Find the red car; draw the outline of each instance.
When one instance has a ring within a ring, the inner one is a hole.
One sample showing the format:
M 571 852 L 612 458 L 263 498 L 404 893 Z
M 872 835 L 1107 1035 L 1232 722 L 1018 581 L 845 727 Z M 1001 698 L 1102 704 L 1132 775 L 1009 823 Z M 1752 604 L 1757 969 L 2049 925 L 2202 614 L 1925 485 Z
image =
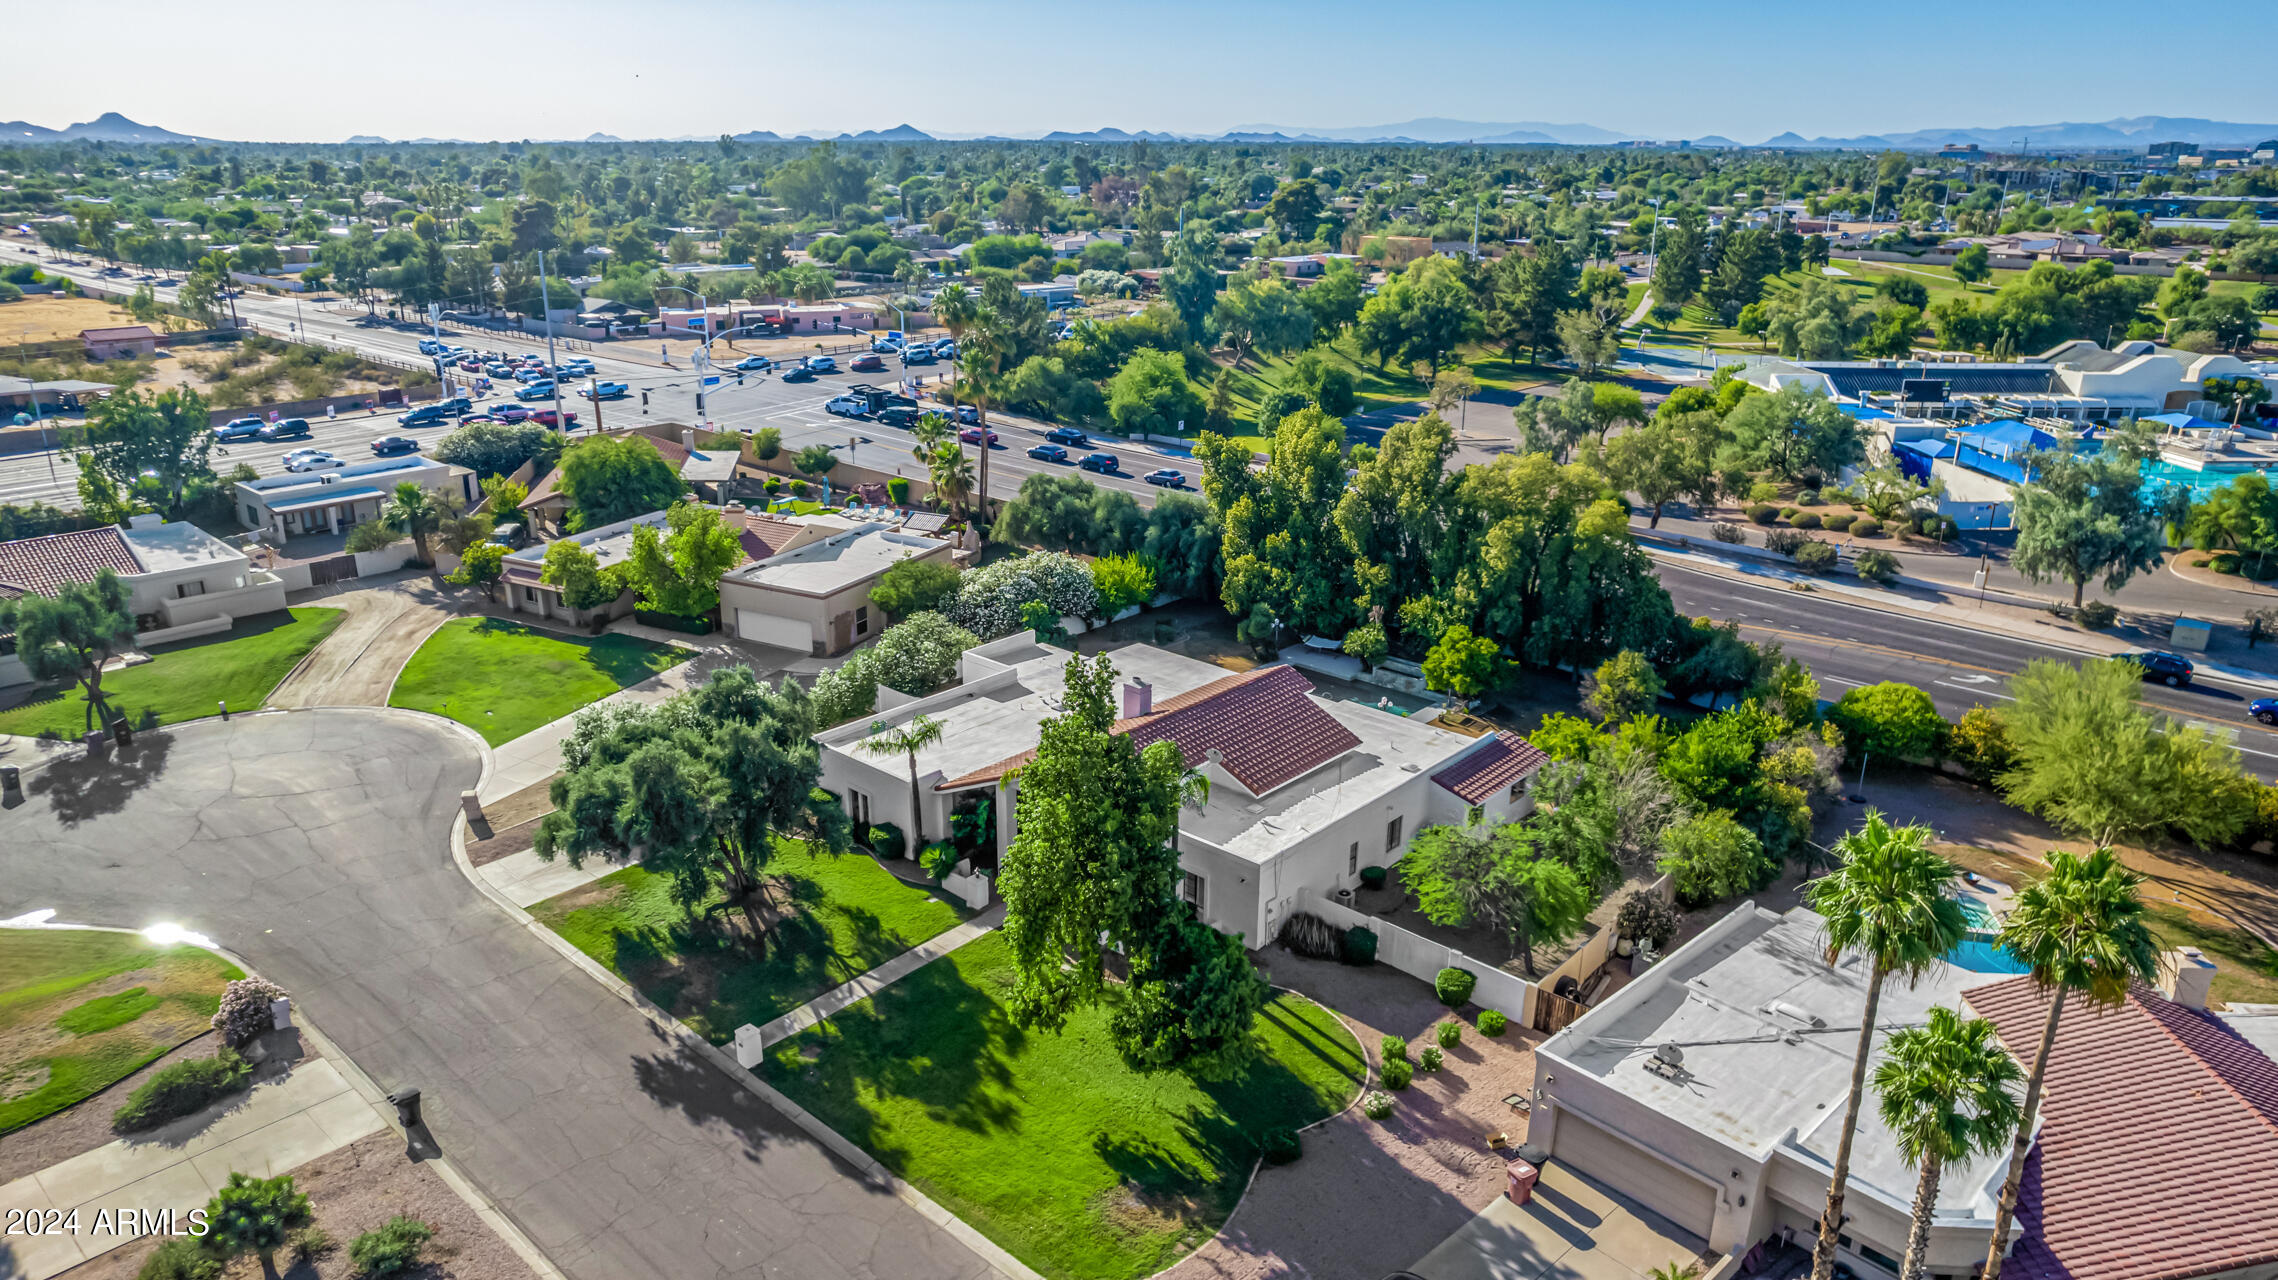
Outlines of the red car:
M 886 367 L 881 357 L 874 354 L 865 354 L 856 358 L 849 367 L 852 372 L 883 372 Z
M 962 442 L 970 444 L 978 444 L 982 443 L 983 430 L 977 426 L 964 429 L 959 433 L 959 437 Z M 998 443 L 999 438 L 996 432 L 991 430 L 986 433 L 987 437 L 987 444 L 992 447 Z
M 559 416 L 559 422 L 555 410 L 548 408 L 530 413 L 528 420 L 546 427 L 555 427 L 566 424 L 574 425 L 579 417 L 575 411 L 564 411 Z
M 479 358 L 470 356 L 460 360 L 457 365 L 462 370 L 474 372 L 479 372 L 483 367 L 483 363 Z

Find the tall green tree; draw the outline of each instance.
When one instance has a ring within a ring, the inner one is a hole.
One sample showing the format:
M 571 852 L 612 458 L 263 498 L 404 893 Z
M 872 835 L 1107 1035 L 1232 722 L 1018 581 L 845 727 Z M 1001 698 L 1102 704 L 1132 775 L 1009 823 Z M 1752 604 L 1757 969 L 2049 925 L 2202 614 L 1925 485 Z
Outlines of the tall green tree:
M 1224 600 L 1246 642 L 1263 643 L 1277 618 L 1283 625 L 1322 635 L 1340 635 L 1353 620 L 1353 567 L 1336 520 L 1337 501 L 1346 488 L 1342 425 L 1309 406 L 1286 417 L 1277 425 L 1263 473 L 1250 471 L 1251 445 L 1205 432 L 1194 453 L 1203 466 L 1203 490 L 1223 521 Z
M 1395 358 L 1404 364 L 1423 363 L 1433 377 L 1459 345 L 1479 335 L 1482 320 L 1460 266 L 1452 259 L 1434 257 L 1420 260 L 1378 289 L 1361 310 L 1356 327 L 1362 351 L 1382 363 Z
M 2236 553 L 2246 577 L 2268 579 L 2278 567 L 2278 492 L 2273 490 L 2264 472 L 2243 473 L 2190 507 L 2183 533 L 2196 549 L 2211 551 L 2226 550 Z
M 2116 592 L 2135 575 L 2157 568 L 2163 561 L 2166 522 L 2155 505 L 2147 501 L 2141 464 L 2156 454 L 2156 446 L 2141 431 L 2115 431 L 2097 454 L 2078 454 L 2062 450 L 2035 451 L 2023 459 L 2031 478 L 2015 488 L 2016 540 L 2011 564 L 2031 582 L 2063 581 L 2073 585 L 2073 606 L 2080 607 L 2087 582 L 2099 578 L 2106 592 Z
M 1363 462 L 1335 505 L 1335 522 L 1351 561 L 1358 610 L 1374 619 L 1394 618 L 1403 601 L 1430 595 L 1433 588 L 1432 550 L 1450 518 L 1446 503 L 1456 481 L 1446 467 L 1455 449 L 1448 424 L 1436 413 L 1419 419 L 1397 422 L 1387 430 L 1374 454 Z
M 1950 1008 L 1933 1007 L 1924 1026 L 1902 1028 L 1889 1035 L 1883 1060 L 1873 1072 L 1880 1117 L 1895 1137 L 1901 1156 L 1919 1168 L 1907 1247 L 1899 1280 L 1921 1280 L 1925 1277 L 1931 1225 L 1944 1166 L 1998 1150 L 2020 1127 L 2020 1111 L 2013 1089 L 2021 1073 L 1988 1020 L 1963 1018 Z
M 900 756 L 906 760 L 909 775 L 914 847 L 924 848 L 924 814 L 917 770 L 917 756 L 920 751 L 941 741 L 945 730 L 943 723 L 923 713 L 903 724 L 892 727 L 880 722 L 872 724 L 870 736 L 863 741 L 861 748 L 866 754 L 884 757 Z
M 745 559 L 738 530 L 724 522 L 719 510 L 677 501 L 668 511 L 663 531 L 651 524 L 636 525 L 624 577 L 648 608 L 681 617 L 703 617 L 719 607 L 718 583 L 722 575 Z
M 1560 941 L 1579 929 L 1595 903 L 1587 884 L 1573 866 L 1546 853 L 1539 833 L 1522 822 L 1495 828 L 1437 826 L 1418 832 L 1399 864 L 1403 885 L 1417 895 L 1421 912 L 1435 923 L 1457 928 L 1483 926 L 1503 936 L 1522 961 L 1528 977 L 1536 976 L 1535 947 Z
M 1726 415 L 1723 425 L 1738 458 L 1751 469 L 1771 469 L 1792 480 L 1809 468 L 1829 477 L 1865 457 L 1864 437 L 1855 419 L 1820 392 L 1792 382 L 1770 395 L 1747 395 Z
M 131 592 L 114 572 L 105 568 L 89 583 L 63 583 L 53 595 L 30 591 L 10 603 L 18 656 L 34 679 L 82 688 L 87 709 L 85 728 L 93 729 L 109 718 L 109 707 L 102 686 L 105 665 L 134 644 L 135 620 L 130 608 Z M 0 626 L 10 620 L 0 616 Z
M 577 442 L 562 453 L 560 488 L 574 504 L 569 523 L 572 531 L 591 529 L 668 508 L 686 492 L 677 473 L 646 437 L 638 436 L 593 436 Z
M 1525 347 L 1530 361 L 1539 361 L 1543 348 L 1558 346 L 1558 317 L 1572 307 L 1578 274 L 1570 254 L 1558 244 L 1538 244 L 1531 253 L 1512 253 L 1499 260 L 1492 273 L 1489 300 L 1483 320 L 1485 335 L 1515 359 L 1518 349 Z
M 1893 977 L 1912 986 L 1965 937 L 1968 925 L 1958 902 L 1947 893 L 1958 869 L 1930 848 L 1934 833 L 1921 823 L 1894 828 L 1879 812 L 1870 811 L 1863 826 L 1836 841 L 1837 869 L 1806 886 L 1805 902 L 1824 919 L 1825 959 L 1831 967 L 1848 954 L 1857 954 L 1867 966 L 1866 994 L 1830 1186 L 1813 1253 L 1811 1280 L 1831 1280 L 1844 1210 L 1853 1141 L 1863 1100 L 1883 987 Z
M 118 490 L 148 504 L 171 520 L 182 516 L 191 493 L 216 482 L 209 458 L 212 445 L 211 416 L 204 398 L 195 391 L 184 389 L 148 395 L 131 389 L 99 399 L 90 410 L 82 442 L 93 472 Z
M 1870 328 L 1871 317 L 1857 305 L 1845 287 L 1814 274 L 1796 288 L 1766 301 L 1768 335 L 1776 342 L 1783 357 L 1820 361 L 1845 359 Z
M 1254 351 L 1277 356 L 1301 350 L 1311 342 L 1314 325 L 1313 314 L 1301 303 L 1299 294 L 1277 277 L 1255 268 L 1236 275 L 1217 298 L 1210 315 L 1210 323 L 1235 350 L 1237 367 Z

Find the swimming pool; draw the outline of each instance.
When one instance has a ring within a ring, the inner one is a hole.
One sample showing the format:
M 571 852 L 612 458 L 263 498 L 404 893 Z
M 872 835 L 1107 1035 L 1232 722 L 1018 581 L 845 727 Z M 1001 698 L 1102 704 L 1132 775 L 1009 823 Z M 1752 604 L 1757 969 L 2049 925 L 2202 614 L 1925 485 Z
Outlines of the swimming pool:
M 1956 899 L 1973 933 L 1981 932 L 1990 934 L 1998 929 L 2000 923 L 1985 904 L 1973 898 L 1964 897 Z
M 2170 485 L 2177 485 L 2190 490 L 2195 497 L 2203 497 L 2212 491 L 2226 487 L 2237 477 L 2261 469 L 2240 466 L 2200 469 L 2180 466 L 2161 458 L 2155 458 L 2142 464 L 2140 473 L 2146 482 L 2145 491 L 2147 497 L 2154 497 L 2160 489 Z
M 1990 942 L 1972 938 L 1960 943 L 1944 955 L 1947 962 L 1969 971 L 1992 974 L 2019 975 L 2030 972 L 2029 968 L 2009 953 Z

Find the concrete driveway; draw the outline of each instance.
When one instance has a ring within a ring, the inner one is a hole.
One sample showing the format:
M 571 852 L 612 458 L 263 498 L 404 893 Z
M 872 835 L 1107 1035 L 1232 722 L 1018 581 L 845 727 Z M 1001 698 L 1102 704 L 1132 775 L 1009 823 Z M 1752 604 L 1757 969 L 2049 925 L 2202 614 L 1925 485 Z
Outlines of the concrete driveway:
M 976 1277 L 992 1274 L 985 1262 L 893 1195 L 864 1183 L 776 1112 L 672 1040 L 480 895 L 453 864 L 447 845 L 459 792 L 479 776 L 481 750 L 469 735 L 425 716 L 385 710 L 333 709 L 251 715 L 144 734 L 122 755 L 98 761 L 60 760 L 25 775 L 26 803 L 0 815 L 0 920 L 51 907 L 62 921 L 142 927 L 168 921 L 209 936 L 285 986 L 312 1020 L 384 1088 L 419 1086 L 435 1143 L 572 1278 L 602 1280 L 642 1277 Z
M 354 580 L 300 595 L 291 604 L 342 609 L 347 613 L 339 625 L 271 694 L 267 706 L 288 708 L 355 706 L 385 707 L 396 678 L 406 661 L 438 626 L 462 611 L 452 592 L 424 571 L 402 571 L 384 578 Z
M 1530 1203 L 1521 1206 L 1501 1197 L 1490 1203 L 1474 1219 L 1411 1268 L 1422 1280 L 1645 1280 L 1658 1268 L 1700 1261 L 1704 1272 L 1712 1260 L 1701 1254 L 1706 1242 L 1601 1185 L 1553 1163 L 1545 1167 Z

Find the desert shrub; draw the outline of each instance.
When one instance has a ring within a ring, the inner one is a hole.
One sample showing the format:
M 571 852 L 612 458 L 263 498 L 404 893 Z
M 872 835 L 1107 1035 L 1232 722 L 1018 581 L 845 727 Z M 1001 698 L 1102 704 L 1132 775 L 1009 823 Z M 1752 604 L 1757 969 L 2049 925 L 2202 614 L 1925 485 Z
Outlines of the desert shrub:
M 1312 913 L 1299 911 L 1284 919 L 1278 934 L 1278 940 L 1293 953 L 1315 959 L 1337 959 L 1340 953 L 1341 936 L 1333 924 Z
M 1783 555 L 1793 557 L 1799 547 L 1808 541 L 1807 535 L 1798 530 L 1792 529 L 1772 529 L 1765 534 L 1764 543 L 1767 549 Z
M 1778 517 L 1778 509 L 1768 504 L 1759 504 L 1750 505 L 1746 510 L 1746 516 L 1753 523 L 1760 525 L 1771 525 Z
M 1988 781 L 2011 767 L 2014 762 L 2014 750 L 1999 712 L 1985 707 L 1973 707 L 1962 715 L 1950 728 L 1947 735 L 1947 749 L 1950 756 L 1981 781 Z
M 1388 1063 L 1406 1059 L 1408 1051 L 1408 1041 L 1403 1037 L 1392 1035 L 1383 1035 L 1380 1040 L 1380 1050 L 1383 1060 Z
M 1941 542 L 1951 542 L 1958 538 L 1959 530 L 1957 522 L 1951 516 L 1940 516 L 1930 531 L 1931 535 Z
M 2116 607 L 2103 600 L 2092 600 L 2082 605 L 2078 612 L 2078 618 L 2082 625 L 2092 629 L 2101 630 L 2108 629 L 2116 623 L 2118 615 Z
M 1939 518 L 1935 512 L 1923 510 L 1911 512 L 1907 519 L 1912 532 L 1918 536 L 1927 536 Z
M 252 1067 L 233 1050 L 226 1047 L 214 1057 L 182 1061 L 161 1069 L 136 1089 L 112 1117 L 112 1128 L 121 1134 L 143 1131 L 196 1112 L 218 1099 L 247 1087 Z
M 1717 541 L 1729 544 L 1744 544 L 1746 540 L 1745 532 L 1738 526 L 1729 522 L 1718 522 L 1711 527 L 1711 535 Z
M 1808 572 L 1821 573 L 1834 569 L 1838 559 L 1838 551 L 1834 545 L 1814 540 L 1807 540 L 1797 547 L 1792 554 L 1798 566 Z
M 1344 933 L 1341 960 L 1348 965 L 1365 966 L 1374 963 L 1378 945 L 1377 935 L 1364 926 L 1353 926 Z
M 211 1022 L 211 1026 L 222 1035 L 224 1042 L 233 1049 L 241 1049 L 275 1026 L 271 1003 L 288 995 L 283 989 L 261 977 L 248 977 L 228 982 Z
M 1863 752 L 1879 758 L 1935 759 L 1950 728 L 1924 690 L 1904 682 L 1890 681 L 1851 689 L 1829 710 L 1829 719 L 1843 732 L 1844 744 L 1855 757 Z
M 1366 866 L 1360 869 L 1359 876 L 1363 888 L 1377 890 L 1384 888 L 1388 875 L 1387 868 L 1380 866 Z
M 1507 1016 L 1500 1011 L 1490 1009 L 1482 1012 L 1477 1023 L 1478 1029 L 1482 1035 L 1489 1037 L 1500 1037 L 1506 1029 L 1508 1024 Z
M 349 1246 L 349 1254 L 363 1274 L 371 1276 L 390 1276 L 404 1273 L 418 1266 L 423 1247 L 434 1235 L 433 1229 L 424 1222 L 398 1214 L 381 1227 L 358 1236 Z
M 1797 507 L 1791 505 L 1780 507 L 1780 518 L 1792 520 L 1799 511 Z
M 1861 537 L 1875 537 L 1881 535 L 1883 528 L 1882 522 L 1874 516 L 1860 516 L 1850 527 L 1850 531 L 1853 535 Z
M 136 1274 L 137 1280 L 219 1280 L 223 1273 L 223 1263 L 207 1254 L 199 1241 L 189 1238 L 177 1238 L 164 1241 L 145 1260 Z
M 1842 533 L 1851 529 L 1858 518 L 1854 513 L 1844 512 L 1829 514 L 1823 519 L 1824 527 L 1833 532 Z
M 906 506 L 910 504 L 911 482 L 907 477 L 896 476 L 888 478 L 886 482 L 890 501 L 897 506 Z
M 1636 892 L 1625 900 L 1617 915 L 1616 924 L 1617 934 L 1622 937 L 1650 942 L 1655 950 L 1663 950 L 1673 938 L 1679 926 L 1678 913 L 1673 906 L 1654 893 Z
M 1388 1060 L 1383 1066 L 1381 1072 L 1382 1080 L 1386 1087 L 1394 1091 L 1402 1091 L 1409 1087 L 1413 1077 L 1414 1069 L 1413 1065 L 1404 1059 Z
M 1302 1155 L 1302 1141 L 1299 1132 L 1288 1128 L 1276 1128 L 1266 1132 L 1260 1142 L 1261 1152 L 1266 1162 L 1271 1165 L 1286 1165 L 1297 1160 Z
M 1438 1072 L 1444 1064 L 1444 1055 L 1440 1048 L 1434 1046 L 1424 1048 L 1419 1055 L 1418 1067 L 1423 1071 Z
M 875 823 L 869 827 L 869 846 L 878 856 L 889 860 L 903 858 L 907 849 L 907 839 L 904 832 L 894 823 Z
M 1803 488 L 1797 494 L 1795 500 L 1798 506 L 1806 507 L 1819 505 L 1821 501 L 1821 495 L 1819 489 L 1809 488 Z
M 1460 1022 L 1451 1019 L 1438 1024 L 1435 1030 L 1435 1038 L 1441 1048 L 1453 1049 L 1460 1041 L 1462 1026 Z
M 1818 529 L 1822 523 L 1821 517 L 1816 513 L 1807 511 L 1799 512 L 1790 521 L 1798 529 Z
M 1779 490 L 1777 484 L 1769 480 L 1758 480 L 1751 484 L 1748 491 L 1748 498 L 1751 503 L 1768 503 L 1777 498 Z
M 1880 582 L 1887 581 L 1897 576 L 1901 564 L 1896 556 L 1889 552 L 1876 549 L 1870 549 L 1859 554 L 1855 563 L 1855 568 L 1861 577 Z
M 303 1261 L 309 1261 L 326 1256 L 339 1246 L 331 1234 L 322 1228 L 312 1226 L 294 1234 L 291 1241 L 291 1247 L 296 1258 Z
M 1454 966 L 1440 969 L 1435 978 L 1435 992 L 1441 1002 L 1451 1008 L 1460 1006 L 1468 1000 L 1476 985 L 1477 975 L 1471 971 Z
M 1362 1111 L 1369 1119 L 1381 1121 L 1389 1117 L 1393 1109 L 1393 1099 L 1388 1095 L 1380 1091 L 1371 1091 L 1362 1100 Z

